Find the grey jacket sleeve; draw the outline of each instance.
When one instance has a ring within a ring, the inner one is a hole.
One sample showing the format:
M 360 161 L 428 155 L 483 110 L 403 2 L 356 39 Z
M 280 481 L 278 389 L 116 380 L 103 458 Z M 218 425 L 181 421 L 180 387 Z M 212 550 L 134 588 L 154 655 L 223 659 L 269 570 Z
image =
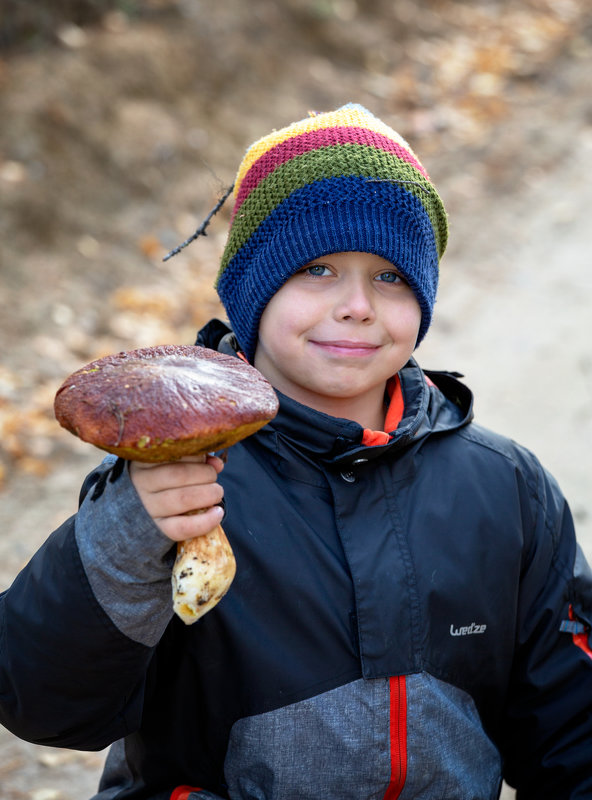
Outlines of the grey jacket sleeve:
M 146 511 L 133 486 L 126 463 L 113 481 L 105 472 L 100 479 L 100 489 L 96 485 L 86 492 L 75 521 L 75 536 L 84 570 L 97 600 L 116 627 L 130 639 L 150 647 L 158 642 L 173 614 L 171 584 L 171 572 L 175 554 L 175 546 L 160 530 Z M 116 466 L 115 456 L 108 456 L 101 469 L 113 471 Z

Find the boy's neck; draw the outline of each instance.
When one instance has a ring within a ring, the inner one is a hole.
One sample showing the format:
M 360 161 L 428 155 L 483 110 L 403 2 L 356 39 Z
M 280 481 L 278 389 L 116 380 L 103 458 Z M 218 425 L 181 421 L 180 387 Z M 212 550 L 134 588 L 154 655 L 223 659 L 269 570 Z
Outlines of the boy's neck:
M 300 396 L 296 397 L 291 395 L 293 399 L 318 411 L 334 417 L 347 419 L 356 422 L 363 428 L 378 431 L 384 430 L 384 425 L 386 412 L 385 395 L 385 387 L 378 387 L 372 391 L 356 398 L 331 397 L 312 395 L 306 397 Z

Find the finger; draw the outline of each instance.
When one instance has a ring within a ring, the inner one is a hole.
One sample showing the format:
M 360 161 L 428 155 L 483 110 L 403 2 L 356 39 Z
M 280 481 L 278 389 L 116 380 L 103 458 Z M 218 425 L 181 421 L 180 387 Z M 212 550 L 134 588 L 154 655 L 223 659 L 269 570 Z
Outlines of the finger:
M 135 485 L 145 491 L 153 493 L 170 490 L 170 488 L 201 484 L 202 485 L 216 482 L 218 473 L 216 466 L 208 463 L 191 461 L 179 461 L 153 465 L 132 467 L 131 477 Z
M 215 469 L 218 474 L 223 470 L 225 463 L 224 459 L 214 455 L 208 455 L 206 463 L 210 465 Z
M 200 511 L 219 504 L 223 499 L 224 491 L 221 485 L 216 483 L 211 483 L 204 485 L 194 485 L 175 487 L 155 493 L 148 492 L 140 495 L 146 509 L 152 518 L 161 518 L 180 515 L 195 511 Z
M 206 534 L 213 530 L 222 520 L 224 513 L 223 509 L 219 506 L 215 506 L 200 513 L 191 515 L 172 516 L 160 519 L 154 519 L 156 523 L 167 537 L 174 541 L 182 541 Z
M 205 455 L 201 454 L 190 456 L 184 456 L 176 461 L 167 463 L 207 463 L 214 467 L 217 473 L 221 472 L 225 464 L 225 459 L 213 453 L 209 453 Z M 224 454 L 227 451 L 223 451 Z

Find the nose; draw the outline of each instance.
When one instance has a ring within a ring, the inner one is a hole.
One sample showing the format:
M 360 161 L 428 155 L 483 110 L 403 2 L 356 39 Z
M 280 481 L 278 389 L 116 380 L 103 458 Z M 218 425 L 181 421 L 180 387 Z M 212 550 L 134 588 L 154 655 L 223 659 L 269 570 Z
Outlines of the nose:
M 363 280 L 356 278 L 352 278 L 343 282 L 340 292 L 335 304 L 334 311 L 335 318 L 340 321 L 353 321 L 366 323 L 374 321 L 375 317 L 375 309 L 372 301 L 371 288 Z

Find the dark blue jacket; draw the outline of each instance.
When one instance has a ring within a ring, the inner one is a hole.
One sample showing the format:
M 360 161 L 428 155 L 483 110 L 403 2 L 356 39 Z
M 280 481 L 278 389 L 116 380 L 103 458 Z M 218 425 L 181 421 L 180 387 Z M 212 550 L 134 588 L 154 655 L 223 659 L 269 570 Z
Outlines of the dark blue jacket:
M 592 798 L 592 663 L 589 633 L 592 620 L 592 579 L 576 544 L 569 510 L 556 484 L 529 451 L 472 423 L 471 392 L 449 373 L 423 373 L 412 360 L 400 373 L 405 405 L 404 417 L 387 445 L 365 448 L 359 424 L 329 417 L 282 396 L 279 417 L 255 435 L 232 448 L 223 475 L 227 512 L 224 525 L 237 559 L 237 577 L 221 604 L 190 628 L 172 616 L 170 597 L 171 546 L 142 508 L 125 470 L 110 458 L 86 480 L 79 513 L 55 532 L 4 594 L 0 606 L 0 721 L 17 735 L 38 743 L 86 749 L 112 746 L 99 798 L 164 799 L 181 783 L 202 788 L 195 798 L 318 800 L 435 798 L 495 800 L 503 777 L 518 788 L 521 800 Z M 202 331 L 200 343 L 226 350 L 233 347 L 226 328 L 215 322 Z

